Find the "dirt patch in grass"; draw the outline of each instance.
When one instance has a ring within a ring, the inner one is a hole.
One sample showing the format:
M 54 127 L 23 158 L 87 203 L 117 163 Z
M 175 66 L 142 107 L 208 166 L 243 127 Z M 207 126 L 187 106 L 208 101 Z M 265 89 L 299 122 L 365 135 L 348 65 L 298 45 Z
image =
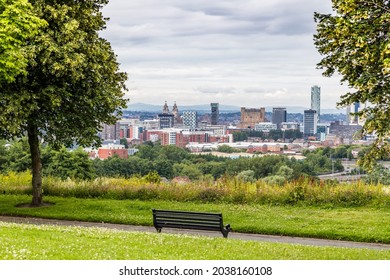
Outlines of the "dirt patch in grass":
M 24 203 L 18 204 L 14 207 L 21 208 L 32 208 L 49 207 L 55 205 L 55 203 L 48 202 L 44 202 L 40 205 L 33 205 L 30 203 Z

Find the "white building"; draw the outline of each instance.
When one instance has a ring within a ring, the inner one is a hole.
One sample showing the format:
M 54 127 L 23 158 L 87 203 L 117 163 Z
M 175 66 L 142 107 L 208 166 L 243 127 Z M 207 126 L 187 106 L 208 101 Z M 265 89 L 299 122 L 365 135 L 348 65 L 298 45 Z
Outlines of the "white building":
M 269 132 L 271 130 L 277 130 L 277 125 L 276 123 L 266 122 L 263 122 L 255 124 L 254 130 L 259 131 L 265 132 Z
M 282 131 L 289 130 L 300 130 L 300 126 L 301 126 L 299 122 L 282 122 L 280 127 Z
M 158 119 L 154 119 L 152 120 L 144 120 L 143 123 L 143 127 L 147 130 L 152 130 L 161 128 L 159 126 L 159 121 Z

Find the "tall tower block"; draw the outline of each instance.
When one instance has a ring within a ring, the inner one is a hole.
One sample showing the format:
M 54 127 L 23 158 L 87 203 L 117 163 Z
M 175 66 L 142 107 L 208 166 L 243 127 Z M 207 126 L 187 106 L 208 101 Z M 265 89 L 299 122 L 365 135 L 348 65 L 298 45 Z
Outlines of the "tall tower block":
M 216 125 L 218 124 L 219 116 L 219 103 L 211 103 L 211 125 Z
M 320 109 L 321 91 L 321 87 L 317 86 L 319 85 L 315 85 L 311 87 L 311 110 L 315 110 L 317 113 L 317 122 L 319 121 L 320 115 Z

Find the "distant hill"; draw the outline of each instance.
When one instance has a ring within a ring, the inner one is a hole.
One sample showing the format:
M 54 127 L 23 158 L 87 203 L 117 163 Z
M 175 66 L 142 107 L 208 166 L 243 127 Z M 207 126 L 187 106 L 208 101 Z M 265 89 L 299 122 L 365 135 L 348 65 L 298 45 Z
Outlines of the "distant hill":
M 127 111 L 150 112 L 161 112 L 163 108 L 163 104 L 161 105 L 156 105 L 141 103 L 135 103 L 131 104 L 128 104 Z M 204 113 L 206 112 L 210 112 L 210 104 L 192 105 L 183 105 L 177 104 L 180 112 L 187 111 L 195 111 Z M 240 112 L 240 106 L 227 105 L 219 104 L 219 112 Z M 287 113 L 303 113 L 303 111 L 310 108 L 305 107 L 293 106 L 282 106 L 287 109 Z M 345 114 L 345 110 L 331 109 L 322 109 L 321 112 L 323 114 L 341 114 L 339 113 Z M 272 112 L 272 106 L 265 106 L 266 112 Z M 281 106 L 273 106 L 276 107 L 283 107 Z M 170 111 L 172 108 L 170 105 Z
M 161 112 L 163 108 L 163 105 L 156 105 L 141 103 L 136 103 L 132 104 L 128 104 L 127 110 L 131 111 L 148 112 Z M 210 104 L 194 105 L 183 105 L 177 104 L 178 106 L 179 111 L 189 111 L 208 112 L 212 109 L 210 109 Z M 238 112 L 240 111 L 240 107 L 236 106 L 226 105 L 219 104 L 219 111 L 222 112 Z M 169 106 L 170 111 L 172 108 L 172 106 Z

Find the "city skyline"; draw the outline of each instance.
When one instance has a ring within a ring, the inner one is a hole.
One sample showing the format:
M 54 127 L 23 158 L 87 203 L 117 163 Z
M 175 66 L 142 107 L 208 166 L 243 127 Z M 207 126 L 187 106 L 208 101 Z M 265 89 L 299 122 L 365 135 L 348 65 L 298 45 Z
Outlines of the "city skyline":
M 327 78 L 322 76 L 322 71 L 315 67 L 321 58 L 314 46 L 313 35 L 315 31 L 314 12 L 331 13 L 331 1 L 316 0 L 312 1 L 297 0 L 249 1 L 185 1 L 171 0 L 162 2 L 157 0 L 132 1 L 116 0 L 109 3 L 103 10 L 103 15 L 111 18 L 102 36 L 110 41 L 121 65 L 121 70 L 129 74 L 128 84 L 130 103 L 141 103 L 160 104 L 166 100 L 173 100 L 184 105 L 215 103 L 248 107 L 255 106 L 297 106 L 310 107 L 310 87 L 317 84 L 322 90 L 321 108 L 335 108 L 340 96 L 348 90 L 345 86 L 341 86 L 337 77 Z

